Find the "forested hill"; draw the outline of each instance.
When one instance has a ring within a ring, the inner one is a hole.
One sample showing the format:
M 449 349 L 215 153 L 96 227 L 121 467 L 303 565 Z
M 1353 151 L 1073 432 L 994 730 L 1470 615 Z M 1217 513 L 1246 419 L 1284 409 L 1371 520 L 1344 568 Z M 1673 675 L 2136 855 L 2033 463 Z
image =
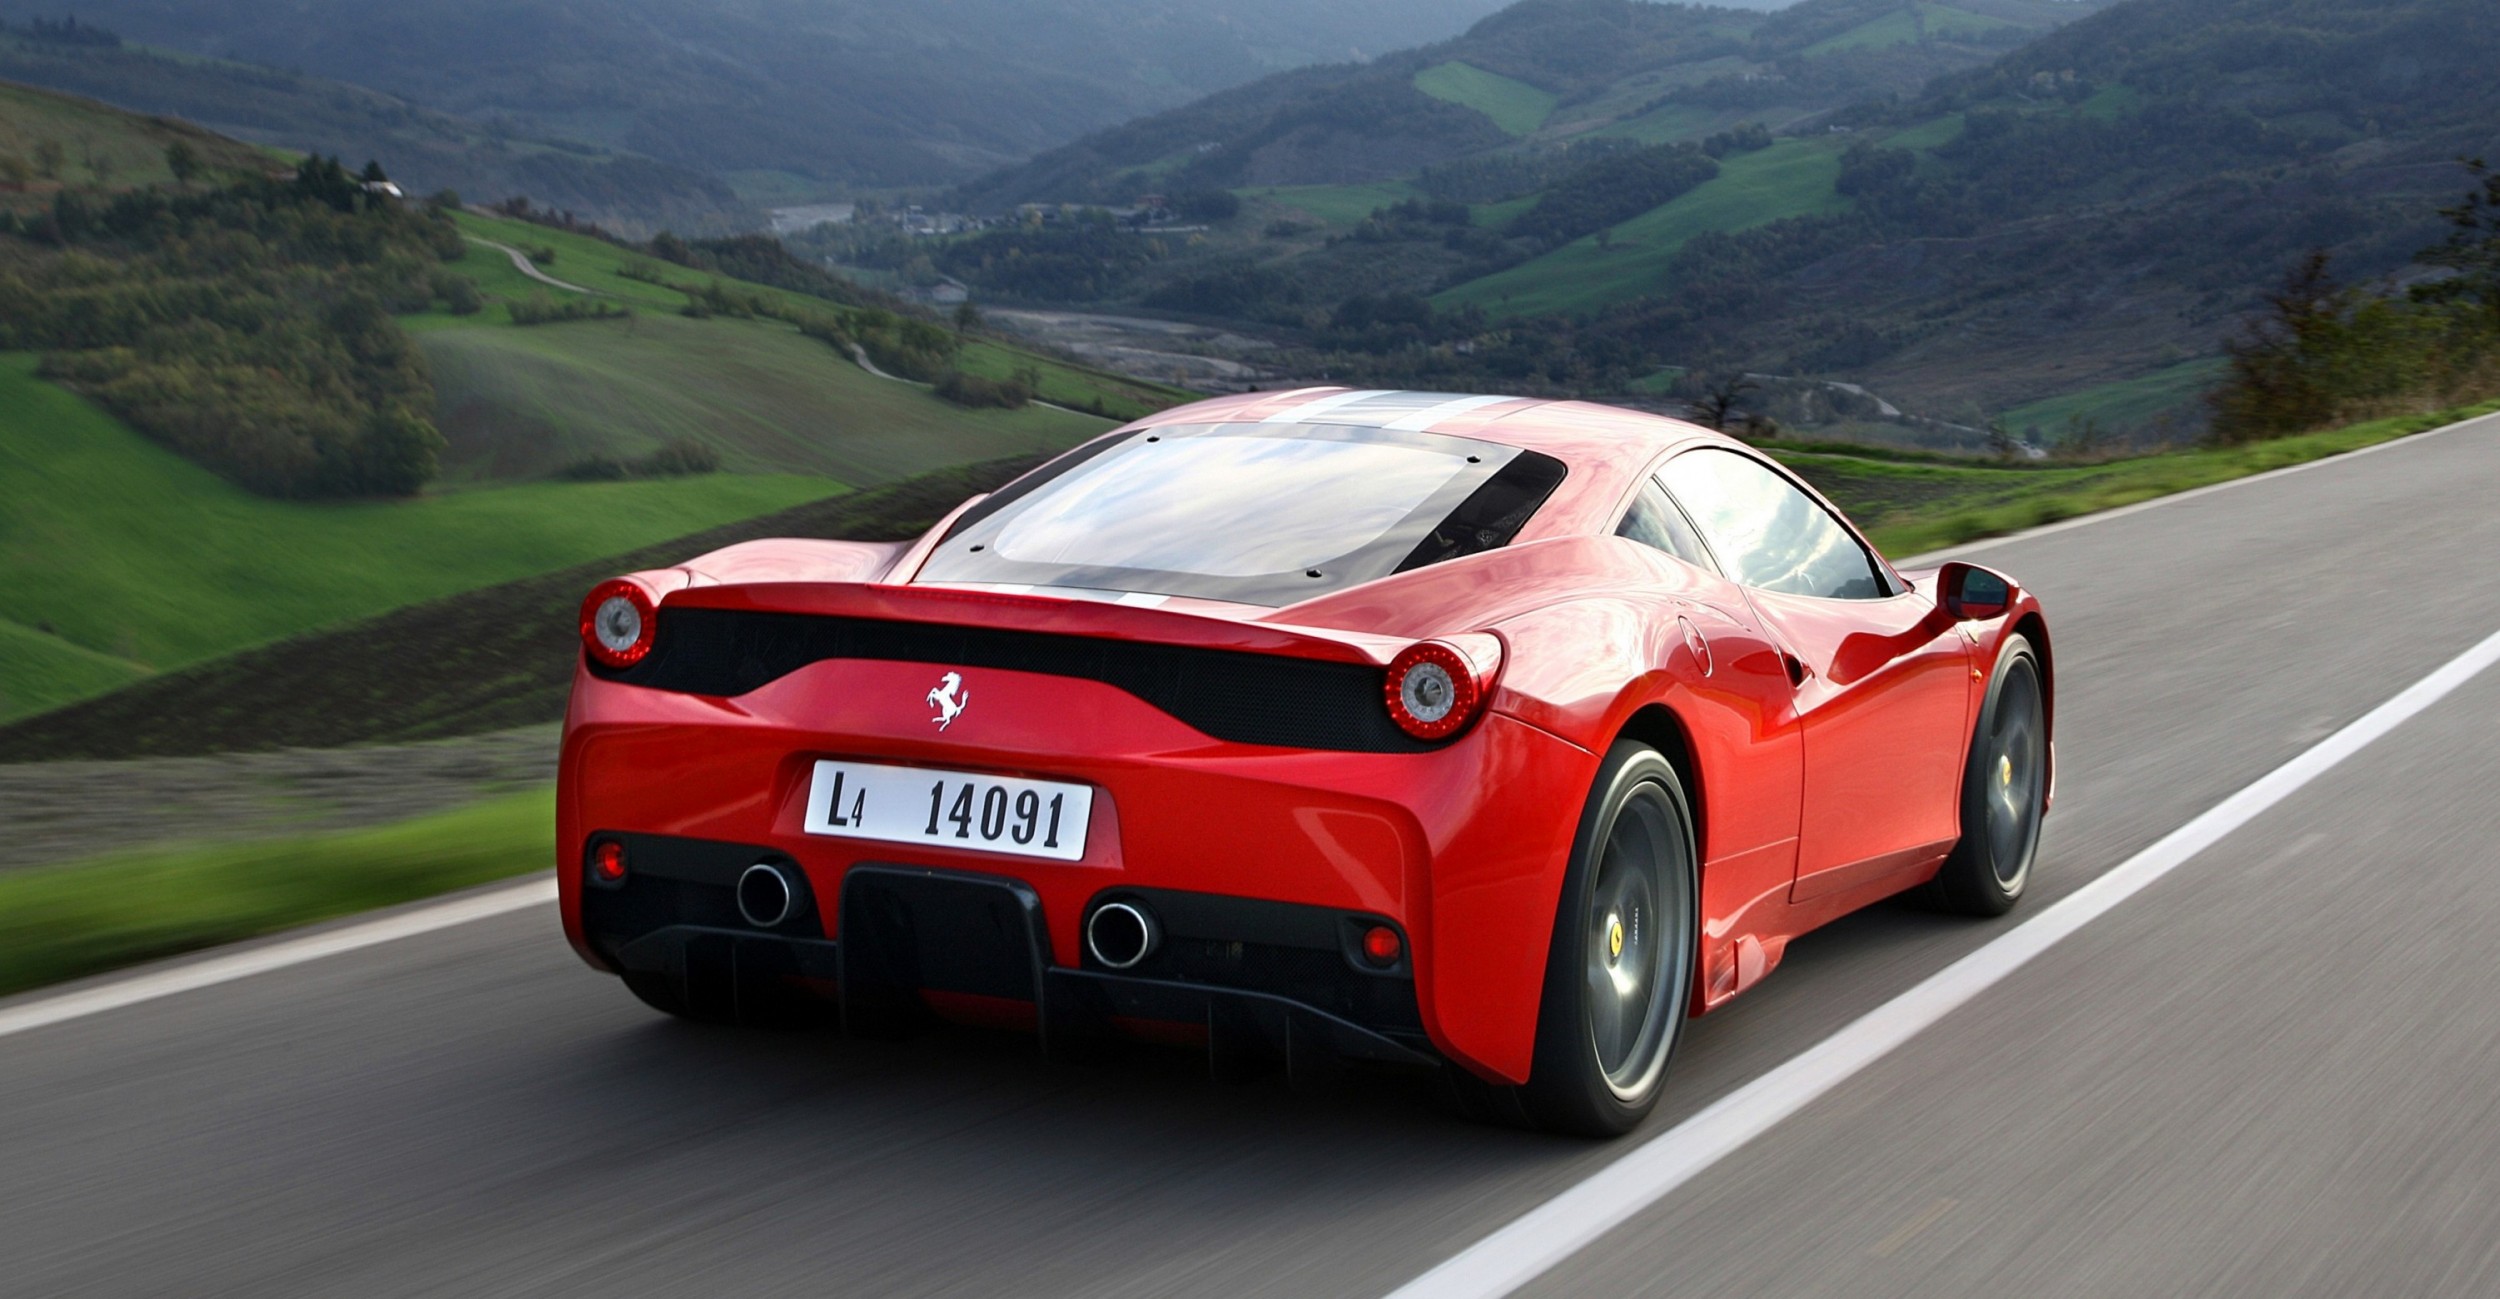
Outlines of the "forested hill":
M 1295 65 L 1359 58 L 1440 38 L 1496 7 L 1496 0 L 668 0 L 391 0 L 77 0 L 75 14 L 135 41 L 315 73 L 387 91 L 466 118 L 507 120 L 524 133 L 576 138 L 712 172 L 794 173 L 815 181 L 903 184 L 954 181 L 1096 129 Z M 62 4 L 0 0 L 0 15 L 58 17 Z
M 544 138 L 423 108 L 395 96 L 309 74 L 191 55 L 178 56 L 125 42 L 107 28 L 34 21 L 0 30 L 0 78 L 78 95 L 132 111 L 195 122 L 229 136 L 295 151 L 360 159 L 389 159 L 395 178 L 415 192 L 451 189 L 485 202 L 523 194 L 549 208 L 574 211 L 611 228 L 643 236 L 662 227 L 696 235 L 757 228 L 764 219 L 723 181 L 705 171 L 616 150 Z
M 1574 0 L 1530 0 L 1451 43 L 1355 69 L 1306 70 L 1103 135 L 984 184 L 994 202 L 1025 194 L 1111 201 L 1152 186 L 1209 223 L 1186 241 L 1106 237 L 1079 220 L 1001 231 L 933 250 L 862 248 L 861 261 L 907 252 L 995 297 L 1130 304 L 1260 325 L 1309 350 L 1305 368 L 1374 382 L 1631 394 L 1662 391 L 1679 373 L 1768 374 L 1861 385 L 1912 411 L 1975 428 L 2002 413 L 2019 428 L 2124 398 L 2130 430 L 2170 438 L 2193 434 L 2225 340 L 2310 249 L 2325 249 L 2345 281 L 2424 274 L 2413 262 L 2471 180 L 2459 159 L 2500 155 L 2500 8 L 2493 0 L 2125 0 L 1993 52 L 1937 35 L 1948 7 L 1909 0 L 1812 0 L 1773 16 Z M 1959 59 L 1966 65 L 1883 94 L 1880 78 Z M 1869 94 L 1835 105 L 1806 92 L 1847 83 Z M 1802 406 L 1779 418 L 1839 422 L 1861 417 Z M 1669 80 L 1632 92 L 1644 60 Z M 1365 183 L 1280 184 L 1327 174 Z M 1578 119 L 1632 111 L 1588 130 Z
M 1701 135 L 1744 119 L 1779 127 L 1860 100 L 1915 91 L 1938 74 L 1979 65 L 2109 0 L 1958 0 L 1950 5 L 1894 0 L 1806 0 L 1776 12 L 1624 0 L 1525 0 L 1485 19 L 1456 39 L 1380 57 L 1367 64 L 1318 67 L 1280 75 L 1181 108 L 1101 132 L 965 187 L 968 201 L 993 208 L 1027 200 L 1125 202 L 1137 188 L 1326 184 L 1382 180 L 1466 156 L 1608 137 L 1654 142 Z

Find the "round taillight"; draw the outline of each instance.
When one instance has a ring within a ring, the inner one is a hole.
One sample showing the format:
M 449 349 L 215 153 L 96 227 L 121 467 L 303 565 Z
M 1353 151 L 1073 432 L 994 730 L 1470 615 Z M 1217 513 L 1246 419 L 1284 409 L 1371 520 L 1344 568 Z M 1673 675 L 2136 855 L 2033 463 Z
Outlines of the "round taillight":
M 1421 642 L 1401 651 L 1391 663 L 1385 682 L 1386 705 L 1392 718 L 1400 728 L 1418 739 L 1434 740 L 1453 735 L 1470 721 L 1482 699 L 1473 667 L 1453 647 L 1437 642 Z
M 603 841 L 595 848 L 592 855 L 592 864 L 595 875 L 603 882 L 614 883 L 622 881 L 628 871 L 623 846 L 615 841 Z
M 617 578 L 594 588 L 583 602 L 580 614 L 580 635 L 586 652 L 598 663 L 618 670 L 636 664 L 650 652 L 656 633 L 656 608 L 647 590 L 632 581 Z
M 1402 941 L 1395 930 L 1386 926 L 1373 926 L 1364 933 L 1362 940 L 1362 950 L 1366 959 L 1375 965 L 1386 966 L 1395 964 L 1402 955 Z

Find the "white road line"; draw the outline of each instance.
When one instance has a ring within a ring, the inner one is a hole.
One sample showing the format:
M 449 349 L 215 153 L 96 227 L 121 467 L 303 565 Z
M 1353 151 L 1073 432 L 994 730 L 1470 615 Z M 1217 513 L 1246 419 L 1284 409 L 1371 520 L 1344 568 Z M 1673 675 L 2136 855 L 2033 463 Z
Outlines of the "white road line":
M 2500 415 L 2484 415 L 2342 453 L 2087 514 L 1996 537 L 1985 538 L 1894 561 L 1896 568 L 1921 568 L 1988 549 L 2116 519 L 2157 508 L 2330 465 L 2342 464 L 2366 455 L 2417 445 L 2432 438 L 2489 421 L 2500 421 Z
M 2500 661 L 2500 633 L 2494 634 L 2428 676 L 2028 921 L 2023 922 L 1814 1046 L 1726 1096 L 1393 1292 L 1390 1299 L 1496 1299 L 1510 1294 L 1760 1136 L 2020 968 L 2037 955 L 2115 907 Z
M 0 1033 L 2 1037 L 476 921 L 550 902 L 557 896 L 552 874 L 522 883 L 406 911 L 395 915 L 0 1008 Z

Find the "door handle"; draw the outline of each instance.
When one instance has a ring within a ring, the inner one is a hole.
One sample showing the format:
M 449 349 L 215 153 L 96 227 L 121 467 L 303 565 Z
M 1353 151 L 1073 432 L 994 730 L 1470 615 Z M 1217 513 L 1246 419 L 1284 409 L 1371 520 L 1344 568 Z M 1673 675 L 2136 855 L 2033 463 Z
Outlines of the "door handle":
M 1782 663 L 1793 686 L 1802 686 L 1807 679 L 1813 675 L 1812 669 L 1794 654 L 1784 651 L 1781 655 Z

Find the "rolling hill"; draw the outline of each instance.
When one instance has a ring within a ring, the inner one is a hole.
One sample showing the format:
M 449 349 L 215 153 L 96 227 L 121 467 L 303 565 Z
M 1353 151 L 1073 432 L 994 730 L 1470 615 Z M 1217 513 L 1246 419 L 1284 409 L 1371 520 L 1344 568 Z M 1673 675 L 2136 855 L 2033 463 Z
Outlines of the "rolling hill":
M 2500 153 L 2500 11 L 2485 0 L 2144 0 L 2078 5 L 1811 0 L 1771 15 L 1579 0 L 1531 0 L 1483 21 L 1460 39 L 1350 67 L 1296 71 L 1093 136 L 967 188 L 975 198 L 1115 201 L 1148 187 L 1231 186 L 1241 215 L 1186 242 L 1146 240 L 1093 298 L 1266 327 L 1296 346 L 1306 368 L 1375 381 L 1639 394 L 1691 369 L 1845 381 L 1972 432 L 2001 413 L 2053 440 L 2064 426 L 2177 440 L 2200 425 L 2199 385 L 2225 337 L 2304 249 L 2328 248 L 2348 279 L 2404 274 L 2467 179 L 2456 159 Z M 932 254 L 938 268 L 996 291 L 1083 302 L 1035 270 L 1043 236 L 1018 233 L 1023 261 L 1001 261 L 973 243 Z M 1615 169 L 1676 160 L 1692 178 L 1628 213 L 1581 196 L 1568 221 L 1533 217 Z M 1779 418 L 1850 422 L 1810 401 Z M 2057 399 L 2102 393 L 2106 406 Z
M 623 232 L 646 235 L 663 227 L 694 234 L 758 227 L 763 219 L 728 184 L 707 172 L 613 149 L 516 133 L 509 124 L 489 124 L 423 108 L 397 97 L 309 74 L 146 48 L 109 38 L 86 42 L 45 39 L 18 29 L 0 32 L 0 81 L 21 82 L 91 99 L 129 111 L 191 122 L 230 137 L 292 152 L 386 160 L 393 175 L 413 194 L 449 189 L 483 201 L 524 194 L 546 207 L 574 211 Z M 165 180 L 160 157 L 149 157 L 150 172 L 120 174 L 128 179 Z
M 630 0 L 587 6 L 560 0 L 409 0 L 382 6 L 359 0 L 81 0 L 76 15 L 149 45 L 317 73 L 533 136 L 577 139 L 736 179 L 750 194 L 803 193 L 828 184 L 920 184 L 958 180 L 1101 127 L 1296 65 L 1351 59 L 1440 37 L 1496 7 L 1491 0 L 1230 0 L 1182 5 L 1166 0 L 934 0 L 909 5 L 847 0 Z M 0 11 L 51 15 L 55 7 L 11 2 Z
M 1745 120 L 1781 127 L 1864 98 L 1914 91 L 1938 73 L 1984 64 L 2010 46 L 2099 7 L 2109 0 L 1970 0 L 1955 6 L 1888 0 L 1806 0 L 1775 12 L 1621 0 L 1525 0 L 1486 18 L 1455 39 L 1385 55 L 1366 64 L 1317 67 L 1283 74 L 1095 134 L 962 188 L 967 203 L 995 208 L 1027 201 L 1125 202 L 1142 190 L 1354 184 L 1392 179 L 1464 158 L 1615 136 L 1650 141 L 1697 140 Z
M 604 239 L 486 215 L 460 214 L 466 253 L 441 269 L 477 285 L 483 308 L 455 315 L 445 299 L 397 320 L 427 359 L 435 420 L 451 433 L 442 480 L 413 498 L 315 501 L 256 495 L 143 435 L 87 399 L 38 376 L 35 355 L 0 352 L 0 717 L 24 716 L 251 645 L 962 463 L 1053 451 L 1109 426 L 1106 417 L 1047 406 L 972 411 L 941 400 L 926 386 L 873 376 L 840 349 L 739 304 L 781 302 L 792 318 L 867 321 L 878 309 L 666 263 Z M 61 177 L 32 180 L 5 202 L 49 209 L 67 183 L 71 209 L 135 186 L 164 184 L 166 146 L 189 144 L 210 170 L 181 191 L 203 201 L 222 170 L 268 185 L 269 154 L 188 126 L 49 92 L 0 85 L 0 156 L 28 141 L 65 140 Z M 1168 391 L 974 337 L 961 341 L 951 363 L 980 374 L 1029 373 L 1048 399 L 1125 414 L 1169 404 Z M 574 482 L 566 471 L 592 456 L 627 463 L 668 442 L 704 445 L 726 472 Z M 633 309 L 628 317 L 520 325 L 513 311 L 552 295 Z M 64 255 L 37 240 L 0 232 L 0 271 Z M 527 278 L 504 248 L 526 247 L 595 300 Z M 687 315 L 692 295 L 734 308 Z M 179 330 L 154 345 L 180 349 Z

